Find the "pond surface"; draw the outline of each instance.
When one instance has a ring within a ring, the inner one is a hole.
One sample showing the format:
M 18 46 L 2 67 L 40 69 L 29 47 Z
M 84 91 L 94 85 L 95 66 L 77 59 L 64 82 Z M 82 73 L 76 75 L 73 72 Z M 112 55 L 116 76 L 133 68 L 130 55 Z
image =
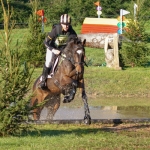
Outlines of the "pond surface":
M 137 107 L 126 107 L 108 106 L 100 106 L 96 107 L 90 107 L 90 112 L 92 120 L 93 119 L 146 119 L 150 118 L 150 111 L 144 111 L 145 109 L 145 106 L 139 109 L 137 105 Z M 78 119 L 83 119 L 84 117 L 84 109 L 83 107 L 79 108 L 73 108 L 61 107 L 56 113 L 54 117 L 54 120 L 65 119 L 63 120 Z M 150 110 L 150 107 L 146 108 Z
M 111 97 L 109 100 L 103 99 L 90 99 L 89 103 L 89 107 L 92 120 L 93 119 L 150 119 L 150 110 L 149 99 L 141 99 L 137 100 L 137 99 L 134 100 L 131 98 L 122 99 L 118 100 L 117 98 L 117 101 L 122 101 L 122 105 L 124 106 L 113 106 L 113 102 L 117 104 Z M 84 109 L 83 105 L 82 100 L 76 100 L 74 101 L 70 102 L 72 103 L 64 104 L 62 103 L 60 107 L 56 113 L 53 119 L 54 120 L 72 120 L 83 119 L 84 117 Z M 45 107 L 42 111 L 40 120 L 45 120 L 45 117 L 47 113 L 47 109 Z M 100 106 L 101 103 L 105 103 L 101 101 L 108 101 L 108 105 L 112 100 L 112 103 L 110 103 L 111 106 Z M 132 101 L 137 101 L 137 105 L 135 106 L 133 105 L 132 107 Z M 125 103 L 127 103 L 129 102 L 131 103 L 130 106 L 125 105 Z

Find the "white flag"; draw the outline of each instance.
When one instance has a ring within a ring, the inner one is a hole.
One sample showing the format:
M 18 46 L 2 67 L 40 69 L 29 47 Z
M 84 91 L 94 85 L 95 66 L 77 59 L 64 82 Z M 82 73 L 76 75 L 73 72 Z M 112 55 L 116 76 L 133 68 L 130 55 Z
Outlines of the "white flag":
M 130 12 L 122 9 L 122 15 L 125 15 L 130 13 Z
M 136 13 L 137 11 L 138 5 L 134 3 L 134 19 L 136 17 Z
M 135 10 L 138 6 L 138 5 L 134 3 L 134 8 Z

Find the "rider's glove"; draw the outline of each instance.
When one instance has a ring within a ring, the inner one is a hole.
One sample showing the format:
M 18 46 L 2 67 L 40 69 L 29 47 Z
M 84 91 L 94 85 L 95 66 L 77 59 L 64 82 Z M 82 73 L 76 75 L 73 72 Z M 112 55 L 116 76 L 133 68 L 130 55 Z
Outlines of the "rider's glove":
M 59 55 L 60 54 L 60 50 L 54 49 L 52 49 L 52 51 L 55 55 Z

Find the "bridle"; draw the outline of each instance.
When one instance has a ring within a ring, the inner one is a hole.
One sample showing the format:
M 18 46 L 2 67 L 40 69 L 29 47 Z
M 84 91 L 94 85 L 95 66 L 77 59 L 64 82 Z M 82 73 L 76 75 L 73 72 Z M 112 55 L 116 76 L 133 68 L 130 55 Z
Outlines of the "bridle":
M 78 74 L 82 73 L 82 68 L 85 64 L 86 67 L 87 65 L 84 60 L 85 55 L 84 52 L 84 48 L 82 42 L 78 40 L 77 40 L 73 43 L 75 44 L 71 47 L 70 47 L 68 52 L 62 52 L 61 57 L 61 59 L 65 60 L 63 59 L 65 59 L 71 62 L 71 64 L 75 67 L 76 71 L 76 74 Z M 70 52 L 70 56 L 69 54 Z

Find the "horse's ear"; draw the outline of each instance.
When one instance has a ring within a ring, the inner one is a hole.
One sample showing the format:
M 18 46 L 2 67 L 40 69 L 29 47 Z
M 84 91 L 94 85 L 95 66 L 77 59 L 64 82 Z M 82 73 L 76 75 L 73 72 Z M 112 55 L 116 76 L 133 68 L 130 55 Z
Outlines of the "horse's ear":
M 83 45 L 84 47 L 86 43 L 86 39 L 84 39 L 83 41 Z

